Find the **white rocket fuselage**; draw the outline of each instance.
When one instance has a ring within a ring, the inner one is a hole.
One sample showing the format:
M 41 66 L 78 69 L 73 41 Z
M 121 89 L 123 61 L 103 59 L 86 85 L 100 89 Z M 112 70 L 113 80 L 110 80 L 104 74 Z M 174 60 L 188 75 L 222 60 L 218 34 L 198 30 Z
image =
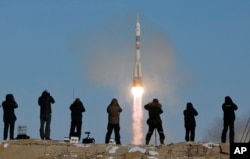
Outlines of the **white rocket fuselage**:
M 140 26 L 139 19 L 137 16 L 136 31 L 136 50 L 135 63 L 135 67 L 133 81 L 133 86 L 142 86 L 142 73 L 141 69 L 140 54 Z

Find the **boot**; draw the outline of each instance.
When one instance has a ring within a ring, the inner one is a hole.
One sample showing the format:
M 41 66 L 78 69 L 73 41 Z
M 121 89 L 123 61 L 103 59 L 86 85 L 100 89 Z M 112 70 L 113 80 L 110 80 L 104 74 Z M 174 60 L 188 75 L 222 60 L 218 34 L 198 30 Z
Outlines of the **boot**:
M 146 145 L 150 144 L 149 143 L 149 140 L 146 140 Z
M 161 139 L 160 140 L 161 145 L 164 145 L 164 141 L 165 140 Z

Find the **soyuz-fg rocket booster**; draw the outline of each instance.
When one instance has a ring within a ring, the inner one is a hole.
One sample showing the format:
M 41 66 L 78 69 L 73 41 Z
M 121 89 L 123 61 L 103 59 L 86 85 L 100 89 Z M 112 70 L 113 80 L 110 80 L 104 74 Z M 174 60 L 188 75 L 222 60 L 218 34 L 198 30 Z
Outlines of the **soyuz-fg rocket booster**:
M 133 81 L 133 86 L 135 87 L 140 86 L 141 88 L 142 84 L 142 73 L 141 69 L 140 54 L 140 29 L 139 16 L 137 15 L 136 31 L 136 50 L 135 63 L 135 67 Z

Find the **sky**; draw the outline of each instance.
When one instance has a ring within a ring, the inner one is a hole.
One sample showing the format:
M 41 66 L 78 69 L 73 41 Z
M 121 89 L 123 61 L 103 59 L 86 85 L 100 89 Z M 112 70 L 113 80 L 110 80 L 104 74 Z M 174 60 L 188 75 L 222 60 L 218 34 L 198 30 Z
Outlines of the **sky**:
M 83 115 L 82 137 L 87 137 L 83 132 L 90 131 L 90 137 L 94 137 L 97 143 L 104 143 L 108 118 L 106 109 L 112 98 L 117 98 L 123 111 L 120 115 L 121 139 L 122 144 L 130 144 L 132 139 L 132 109 L 133 99 L 131 91 L 135 59 L 135 32 L 136 18 L 138 13 L 141 26 L 141 57 L 143 80 L 145 90 L 142 103 L 146 104 L 154 98 L 158 98 L 163 107 L 162 118 L 166 144 L 185 141 L 185 134 L 183 112 L 187 102 L 192 102 L 199 114 L 196 118 L 196 141 L 211 141 L 220 142 L 223 120 L 223 113 L 221 108 L 225 96 L 231 96 L 239 108 L 236 112 L 235 130 L 237 135 L 235 141 L 239 141 L 250 114 L 249 100 L 250 88 L 249 60 L 250 40 L 250 2 L 246 0 L 239 1 L 225 0 L 216 1 L 182 0 L 171 1 L 167 0 L 152 1 L 134 0 L 123 1 L 111 0 L 104 1 L 98 0 L 52 0 L 25 0 L 19 1 L 0 0 L 0 103 L 5 100 L 5 95 L 9 93 L 13 94 L 19 107 L 15 111 L 17 118 L 15 130 L 17 136 L 17 125 L 27 125 L 27 134 L 32 138 L 39 138 L 39 107 L 37 101 L 42 92 L 47 89 L 55 99 L 52 109 L 51 139 L 62 140 L 69 135 L 70 121 L 70 105 L 77 96 L 81 99 L 86 109 Z M 148 128 L 146 122 L 148 115 L 144 109 L 143 131 L 145 136 Z M 3 135 L 3 122 L 0 122 L 0 141 Z M 155 143 L 155 136 L 151 137 L 151 144 Z M 4 114 L 1 109 L 0 118 Z

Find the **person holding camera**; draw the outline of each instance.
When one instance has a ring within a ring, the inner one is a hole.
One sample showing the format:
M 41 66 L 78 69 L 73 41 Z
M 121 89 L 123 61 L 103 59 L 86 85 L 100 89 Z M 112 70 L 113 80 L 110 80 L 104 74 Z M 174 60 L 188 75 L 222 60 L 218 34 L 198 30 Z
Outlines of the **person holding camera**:
M 228 129 L 229 127 L 229 139 L 230 143 L 234 143 L 234 126 L 235 116 L 235 112 L 238 108 L 238 107 L 233 101 L 230 96 L 226 96 L 225 99 L 224 103 L 222 104 L 223 116 L 223 129 L 221 137 L 221 142 L 224 143 L 226 142 L 226 137 Z
M 195 131 L 196 123 L 195 116 L 199 115 L 198 114 L 198 113 L 191 102 L 189 102 L 186 104 L 186 108 L 183 112 L 184 118 L 184 126 L 186 131 L 185 135 L 185 139 L 187 142 L 190 141 L 194 141 L 195 139 Z
M 82 113 L 85 112 L 85 108 L 83 104 L 80 99 L 81 98 L 76 98 L 74 102 L 72 103 L 70 107 L 71 113 L 71 121 L 70 132 L 69 136 L 71 137 L 74 136 L 79 138 L 80 141 L 81 136 L 82 120 Z M 89 133 L 88 136 L 91 133 L 87 132 L 85 133 Z M 76 129 L 76 133 L 75 131 Z
M 162 122 L 160 115 L 161 114 L 163 113 L 162 106 L 159 102 L 158 99 L 154 98 L 153 101 L 149 103 L 144 106 L 145 110 L 147 110 L 149 115 L 149 118 L 147 119 L 147 123 L 149 127 L 146 137 L 146 145 L 148 145 L 150 141 L 150 139 L 155 129 L 157 129 L 160 138 L 160 142 L 163 146 L 164 142 L 165 136 L 163 131 Z
M 41 96 L 38 99 L 38 103 L 40 107 L 40 136 L 42 140 L 51 140 L 50 137 L 50 132 L 51 114 L 52 112 L 51 108 L 51 104 L 54 104 L 55 102 L 54 98 L 53 98 L 47 90 L 43 91 Z M 45 126 L 45 130 L 44 131 L 44 126 Z M 46 124 L 46 127 L 45 125 Z
M 114 128 L 115 138 L 116 144 L 121 144 L 120 139 L 120 132 L 119 134 L 120 128 L 119 122 L 120 120 L 120 112 L 122 112 L 122 109 L 119 104 L 117 99 L 113 98 L 111 102 L 107 108 L 107 113 L 109 114 L 108 118 L 108 122 L 107 131 L 105 139 L 105 143 L 108 144 L 113 130 Z
M 17 118 L 16 117 L 14 110 L 15 109 L 19 106 L 18 105 L 15 100 L 13 94 L 7 94 L 6 96 L 6 100 L 2 102 L 3 112 L 4 128 L 4 140 L 6 140 L 8 136 L 8 129 L 10 129 L 10 140 L 13 140 L 14 138 L 14 132 L 15 122 Z

